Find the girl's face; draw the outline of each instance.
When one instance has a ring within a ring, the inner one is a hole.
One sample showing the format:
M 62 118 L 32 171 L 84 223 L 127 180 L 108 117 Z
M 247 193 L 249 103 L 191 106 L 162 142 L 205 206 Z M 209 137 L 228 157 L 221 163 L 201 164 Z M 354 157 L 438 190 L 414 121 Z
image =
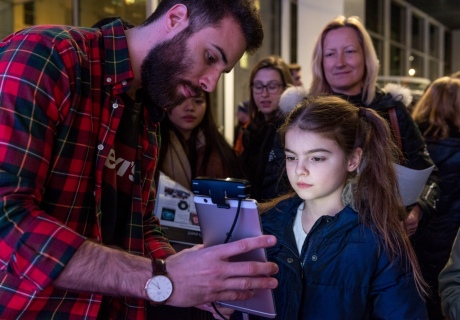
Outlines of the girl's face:
M 184 138 L 188 139 L 195 128 L 200 124 L 204 117 L 206 109 L 206 104 L 204 94 L 200 94 L 202 95 L 196 97 L 188 98 L 178 106 L 170 111 L 168 114 L 169 119 L 174 126 L 181 132 Z
M 365 66 L 364 54 L 357 35 L 356 31 L 350 27 L 344 27 L 332 30 L 327 33 L 323 41 L 323 68 L 326 79 L 334 92 L 349 95 L 358 95 L 362 90 Z
M 348 160 L 342 150 L 335 141 L 325 138 L 318 134 L 302 130 L 296 127 L 290 129 L 286 132 L 285 141 L 286 169 L 289 180 L 291 185 L 300 198 L 313 203 L 321 203 L 329 207 L 341 203 L 341 195 L 346 182 L 348 172 L 354 171 L 358 165 L 360 160 L 360 156 L 359 152 L 353 156 Z
M 278 70 L 274 69 L 267 68 L 263 68 L 256 73 L 252 83 L 252 92 L 255 103 L 258 109 L 264 116 L 266 120 L 270 119 L 276 112 L 279 108 L 278 104 L 281 95 L 284 90 L 283 82 L 280 74 Z

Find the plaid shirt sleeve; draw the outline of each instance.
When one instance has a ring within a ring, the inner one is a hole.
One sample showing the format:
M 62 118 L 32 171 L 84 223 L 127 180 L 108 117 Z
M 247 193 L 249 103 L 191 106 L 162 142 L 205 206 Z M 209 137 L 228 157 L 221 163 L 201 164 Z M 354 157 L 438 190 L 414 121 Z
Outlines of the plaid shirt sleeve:
M 48 172 L 52 170 L 51 161 L 55 129 L 63 114 L 69 112 L 62 107 L 69 105 L 69 77 L 66 73 L 70 66 L 65 64 L 72 59 L 62 59 L 59 49 L 38 34 L 21 33 L 5 39 L 0 45 L 0 275 L 0 293 L 3 303 L 7 303 L 8 299 L 6 292 L 19 289 L 10 285 L 14 279 L 22 279 L 20 289 L 26 294 L 41 290 L 50 284 L 59 274 L 85 238 L 73 231 L 71 226 L 67 226 L 41 209 L 40 205 Z
M 175 253 L 174 249 L 173 249 L 161 228 L 159 220 L 153 213 L 151 210 L 152 213 L 148 219 L 145 222 L 144 232 L 145 236 L 145 242 L 147 253 L 152 259 L 155 258 L 164 259 L 169 256 Z M 154 189 L 151 193 L 155 194 Z
M 147 140 L 149 141 L 148 146 L 153 149 L 149 154 L 154 154 L 155 161 L 147 161 L 150 173 L 147 176 L 143 191 L 145 192 L 144 198 L 148 199 L 146 207 L 146 213 L 143 224 L 144 226 L 144 242 L 146 250 L 146 254 L 150 256 L 150 258 L 158 258 L 163 259 L 175 253 L 174 249 L 173 249 L 161 228 L 159 219 L 154 215 L 154 210 L 156 195 L 156 186 L 153 178 L 156 167 L 161 141 L 160 137 L 158 135 L 158 124 L 152 124 L 156 121 L 147 121 L 150 123 L 149 132 L 154 134 L 149 134 Z M 149 120 L 149 114 L 144 107 L 144 117 Z

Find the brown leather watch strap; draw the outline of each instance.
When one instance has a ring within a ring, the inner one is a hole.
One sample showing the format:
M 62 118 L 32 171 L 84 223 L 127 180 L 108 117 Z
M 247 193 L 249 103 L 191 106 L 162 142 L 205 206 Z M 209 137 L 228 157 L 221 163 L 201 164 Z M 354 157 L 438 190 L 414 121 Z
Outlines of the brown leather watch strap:
M 155 275 L 164 275 L 167 273 L 165 260 L 161 259 L 153 259 L 152 262 L 152 274 Z

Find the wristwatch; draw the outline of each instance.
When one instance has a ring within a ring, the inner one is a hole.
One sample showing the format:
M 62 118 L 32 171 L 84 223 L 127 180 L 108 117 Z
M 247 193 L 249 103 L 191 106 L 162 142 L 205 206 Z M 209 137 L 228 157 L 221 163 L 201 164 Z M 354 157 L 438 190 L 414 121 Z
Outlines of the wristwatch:
M 152 261 L 153 277 L 148 280 L 145 286 L 146 293 L 150 300 L 157 303 L 165 303 L 171 295 L 173 291 L 173 285 L 170 279 L 165 275 L 167 274 L 165 261 L 162 259 L 155 259 Z

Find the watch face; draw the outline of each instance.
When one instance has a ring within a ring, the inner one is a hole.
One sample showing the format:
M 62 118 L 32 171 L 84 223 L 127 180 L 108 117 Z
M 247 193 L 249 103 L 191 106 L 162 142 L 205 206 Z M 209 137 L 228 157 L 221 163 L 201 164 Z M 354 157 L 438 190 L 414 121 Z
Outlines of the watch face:
M 157 302 L 163 302 L 167 300 L 171 295 L 173 290 L 173 286 L 171 281 L 168 277 L 161 275 L 156 275 L 148 280 L 145 287 L 146 292 L 148 296 L 152 301 Z

